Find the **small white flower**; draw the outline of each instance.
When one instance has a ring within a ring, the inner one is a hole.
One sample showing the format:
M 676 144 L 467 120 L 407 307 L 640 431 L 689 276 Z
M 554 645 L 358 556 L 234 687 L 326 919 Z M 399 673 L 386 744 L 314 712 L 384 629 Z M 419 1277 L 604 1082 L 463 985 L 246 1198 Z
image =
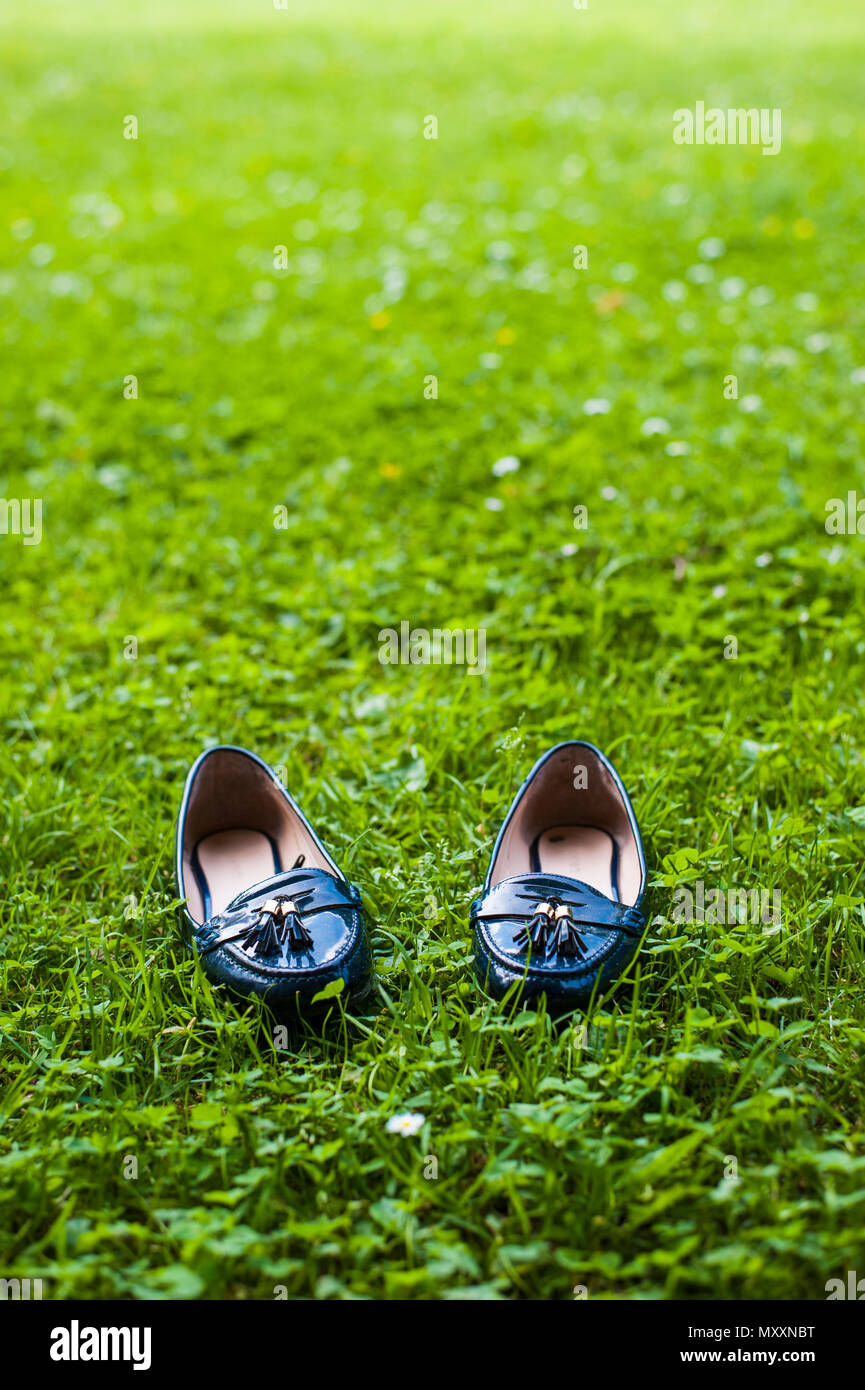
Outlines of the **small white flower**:
M 762 400 L 760 396 L 755 394 L 748 394 L 741 399 L 739 408 L 747 413 L 753 413 L 760 409 L 762 405 Z
M 808 337 L 805 341 L 805 346 L 808 351 L 815 354 L 820 353 L 828 349 L 831 344 L 831 340 L 828 334 L 822 332 L 818 332 Z
M 650 417 L 643 422 L 641 428 L 641 432 L 644 436 L 648 437 L 669 432 L 670 428 L 669 422 L 662 417 Z
M 678 280 L 670 280 L 663 285 L 661 292 L 666 301 L 670 303 L 676 303 L 681 302 L 686 298 L 687 292 L 687 288 L 683 282 Z
M 479 356 L 479 362 L 482 367 L 487 370 L 494 370 L 501 366 L 502 359 L 499 353 L 485 352 Z
M 518 458 L 514 456 L 506 456 L 497 460 L 492 466 L 492 471 L 495 476 L 499 477 L 517 471 L 520 466 L 520 462 Z
M 798 615 L 798 623 L 803 624 L 808 623 L 810 615 L 808 610 L 801 610 Z
M 855 384 L 865 384 L 865 367 L 857 367 L 852 371 L 850 380 Z
M 578 553 L 579 546 L 574 543 L 566 543 L 560 547 L 560 554 L 566 557 L 570 557 Z
M 615 500 L 618 496 L 618 491 L 614 486 L 608 485 L 601 489 L 600 495 L 604 500 L 611 501 Z
M 629 263 L 619 263 L 612 268 L 611 277 L 619 283 L 631 283 L 637 276 L 637 268 Z
M 709 260 L 717 259 L 723 256 L 726 249 L 726 245 L 722 239 L 715 237 L 710 237 L 702 240 L 698 246 L 698 252 L 704 259 Z
M 418 1134 L 425 1121 L 425 1115 L 418 1113 L 404 1113 L 392 1116 L 387 1122 L 386 1127 L 387 1132 L 409 1137 Z
M 727 592 L 727 586 L 723 584 L 718 584 L 712 588 L 712 596 L 717 599 L 720 599 L 726 596 Z
M 773 557 L 772 553 L 768 552 L 763 552 L 755 558 L 755 565 L 758 567 L 763 568 L 771 564 Z
M 671 441 L 665 447 L 665 453 L 669 456 L 674 457 L 687 455 L 690 451 L 690 445 L 685 441 Z
M 485 499 L 484 505 L 486 509 L 492 512 L 498 512 L 504 510 L 504 502 L 500 499 L 496 497 L 489 497 Z
M 793 300 L 794 306 L 801 311 L 806 312 L 814 312 L 818 307 L 819 302 L 816 294 L 809 292 L 803 292 L 795 296 Z
M 584 402 L 583 409 L 583 413 L 589 416 L 605 414 L 609 413 L 611 409 L 611 402 L 604 398 L 590 398 Z

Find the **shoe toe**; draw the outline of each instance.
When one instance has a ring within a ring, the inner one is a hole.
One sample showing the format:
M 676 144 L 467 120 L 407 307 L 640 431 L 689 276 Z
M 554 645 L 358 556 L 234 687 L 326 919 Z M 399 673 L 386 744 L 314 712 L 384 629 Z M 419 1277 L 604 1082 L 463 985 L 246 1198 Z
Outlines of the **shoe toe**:
M 558 1010 L 586 1005 L 596 988 L 601 994 L 618 980 L 637 951 L 643 918 L 637 910 L 611 901 L 583 883 L 556 877 L 531 875 L 505 880 L 472 907 L 475 950 L 475 972 L 481 984 L 499 999 L 514 985 L 519 986 L 521 997 L 527 1004 L 545 994 L 549 1007 Z
M 225 910 L 197 929 L 195 942 L 205 973 L 214 984 L 224 985 L 243 997 L 260 996 L 275 1010 L 311 1004 L 326 987 L 341 978 L 345 997 L 359 998 L 369 988 L 371 960 L 363 911 L 358 890 L 321 870 L 298 870 L 277 876 L 241 894 Z

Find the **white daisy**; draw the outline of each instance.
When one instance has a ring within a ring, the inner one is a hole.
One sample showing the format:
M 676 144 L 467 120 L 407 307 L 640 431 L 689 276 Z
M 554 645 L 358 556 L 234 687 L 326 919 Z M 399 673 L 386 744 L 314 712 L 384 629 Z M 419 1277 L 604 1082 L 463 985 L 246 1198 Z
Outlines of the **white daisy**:
M 425 1121 L 425 1115 L 418 1113 L 404 1113 L 395 1115 L 388 1119 L 386 1126 L 387 1132 L 402 1135 L 408 1137 L 415 1135 L 419 1132 Z
M 669 422 L 661 417 L 650 417 L 643 422 L 641 429 L 641 433 L 645 436 L 649 437 L 657 434 L 664 434 L 669 432 L 670 428 Z

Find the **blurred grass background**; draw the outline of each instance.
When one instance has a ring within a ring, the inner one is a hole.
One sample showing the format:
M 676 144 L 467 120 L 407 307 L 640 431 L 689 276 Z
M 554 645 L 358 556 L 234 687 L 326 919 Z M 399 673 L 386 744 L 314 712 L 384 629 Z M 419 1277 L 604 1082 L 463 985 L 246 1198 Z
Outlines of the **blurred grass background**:
M 13 5 L 4 18 L 0 423 L 1 495 L 44 499 L 42 544 L 1 536 L 3 798 L 1 1273 L 45 1278 L 50 1296 L 197 1297 L 453 1297 L 659 1297 L 824 1298 L 824 1281 L 861 1261 L 863 1226 L 862 803 L 863 539 L 825 534 L 825 502 L 862 486 L 862 30 L 850 5 L 568 4 L 263 4 Z M 186 766 L 208 741 L 243 742 L 285 769 L 289 784 L 377 915 L 379 1011 L 280 1053 L 176 955 L 169 842 Z M 572 735 L 597 741 L 618 763 L 648 838 L 654 917 L 641 964 L 580 1031 L 487 1003 L 469 982 L 467 910 L 515 785 L 545 745 Z M 488 673 L 378 665 L 378 630 L 400 624 L 486 628 Z M 670 921 L 670 889 L 695 878 L 720 887 L 782 888 L 785 921 L 779 932 Z M 672 111 L 695 104 L 782 108 L 783 151 L 675 146 Z M 417 1140 L 387 1134 L 386 1118 L 404 1109 L 427 1116 Z

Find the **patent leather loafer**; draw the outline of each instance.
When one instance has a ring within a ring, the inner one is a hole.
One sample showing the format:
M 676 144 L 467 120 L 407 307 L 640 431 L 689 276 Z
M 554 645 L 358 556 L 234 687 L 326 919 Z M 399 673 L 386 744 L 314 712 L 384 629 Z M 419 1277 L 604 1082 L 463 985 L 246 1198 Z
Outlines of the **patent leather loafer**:
M 545 994 L 551 1013 L 585 1006 L 594 995 L 605 993 L 616 983 L 638 950 L 645 922 L 639 908 L 647 880 L 641 836 L 631 804 L 619 777 L 609 760 L 590 743 L 575 741 L 556 745 L 539 759 L 517 793 L 497 838 L 482 894 L 471 906 L 476 975 L 488 992 L 500 999 L 515 985 L 523 1003 L 532 1004 Z
M 185 941 L 197 952 L 209 980 L 244 997 L 261 996 L 279 1016 L 303 1012 L 337 993 L 354 1003 L 366 996 L 371 984 L 371 952 L 359 889 L 345 878 L 275 773 L 261 758 L 242 748 L 222 745 L 205 751 L 192 766 L 186 782 L 176 834 L 176 877 Z

